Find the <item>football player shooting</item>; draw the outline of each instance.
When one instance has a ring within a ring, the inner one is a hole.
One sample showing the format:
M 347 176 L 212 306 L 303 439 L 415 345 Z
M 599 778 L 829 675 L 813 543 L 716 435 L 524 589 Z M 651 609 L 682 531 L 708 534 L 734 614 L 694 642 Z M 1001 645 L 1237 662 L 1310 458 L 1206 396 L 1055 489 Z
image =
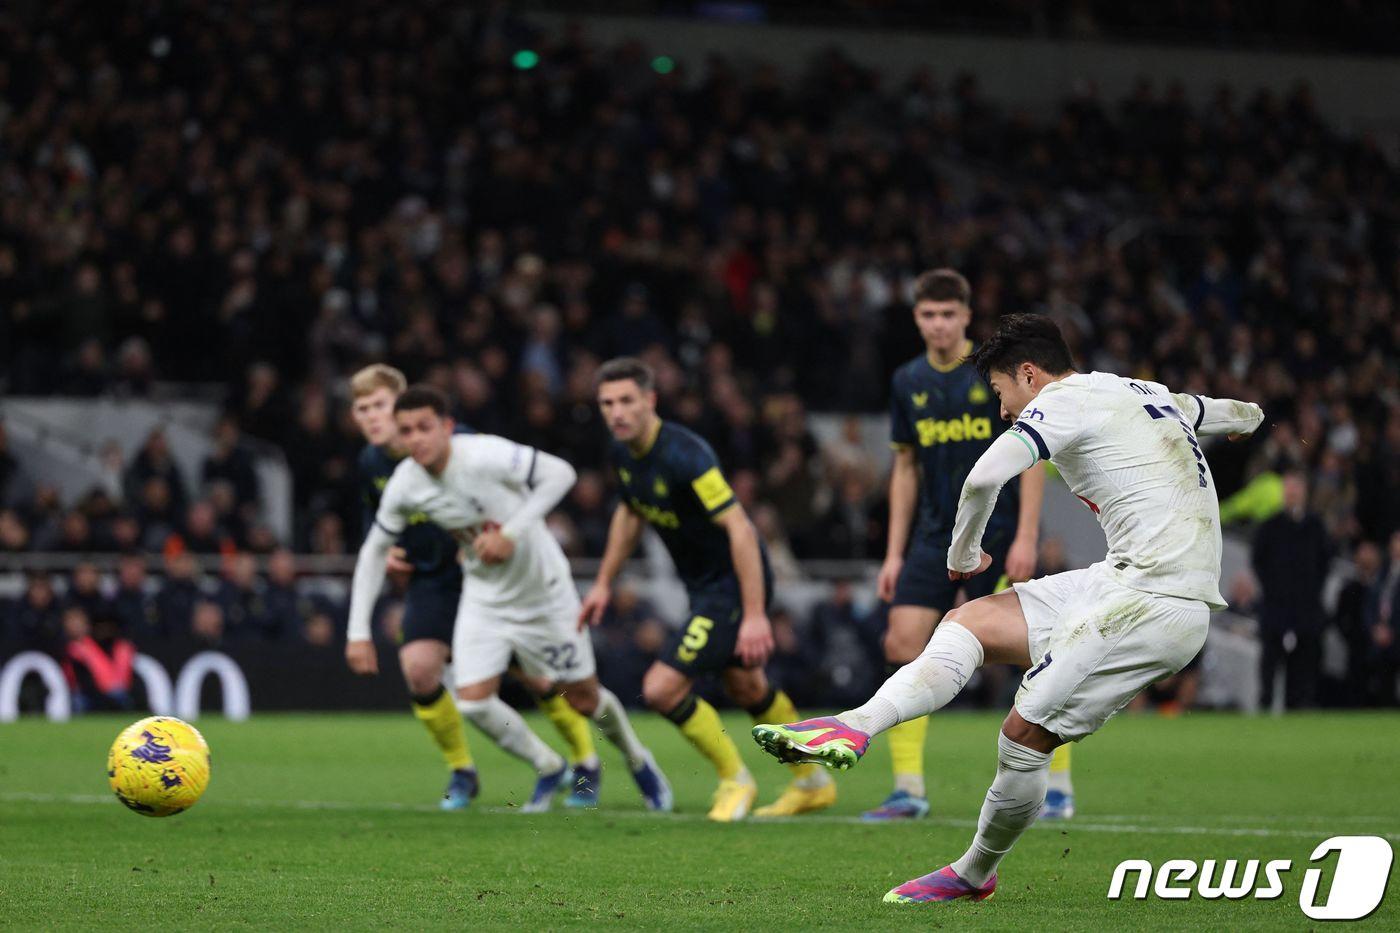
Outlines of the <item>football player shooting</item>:
M 394 541 L 417 515 L 448 531 L 459 546 L 465 579 L 453 633 L 452 653 L 459 708 L 506 751 L 529 763 L 537 773 L 535 789 L 523 812 L 545 811 L 566 777 L 565 761 L 530 730 L 524 719 L 498 697 L 500 680 L 515 656 L 527 675 L 560 687 L 572 707 L 592 720 L 622 752 L 650 810 L 669 810 L 671 791 L 647 749 L 640 743 L 618 698 L 597 682 L 591 641 L 575 627 L 579 603 L 567 560 L 543 519 L 574 484 L 574 468 L 558 457 L 490 435 L 454 435 L 445 397 L 429 387 L 410 387 L 393 405 L 399 440 L 408 453 L 386 485 L 374 521 L 357 558 L 350 607 L 351 640 L 368 634 L 370 613 L 385 578 L 385 561 Z
M 923 273 L 915 283 L 912 316 L 925 350 L 895 371 L 891 388 L 891 444 L 895 453 L 890 481 L 887 553 L 877 581 L 878 596 L 891 605 L 883 646 L 888 676 L 920 655 L 944 613 L 953 607 L 960 588 L 970 600 L 1031 578 L 1035 571 L 1039 520 L 1045 480 L 1043 467 L 1029 469 L 998 499 L 985 537 L 994 561 L 987 574 L 962 582 L 950 581 L 943 571 L 943 558 L 949 545 L 960 491 L 971 467 L 1004 429 L 997 401 L 968 359 L 973 347 L 966 334 L 971 321 L 971 286 L 955 269 L 936 269 Z M 898 725 L 888 737 L 895 786 L 883 803 L 863 816 L 871 822 L 926 817 L 930 808 L 925 788 L 924 757 L 929 719 L 921 717 Z M 1069 747 L 1057 751 L 1045 816 L 1068 817 L 1073 811 L 1069 769 Z
M 615 510 L 598 576 L 581 609 L 578 625 L 599 624 L 611 600 L 611 587 L 648 522 L 656 529 L 671 554 L 689 596 L 691 617 L 644 675 L 643 697 L 649 707 L 667 717 L 714 766 L 720 780 L 708 818 L 731 822 L 747 816 L 758 789 L 712 706 L 692 692 L 696 676 L 718 672 L 728 695 L 758 721 L 796 714 L 788 695 L 770 686 L 763 668 L 775 644 L 766 611 L 772 588 L 765 550 L 743 507 L 735 499 L 712 450 L 703 439 L 683 427 L 663 422 L 657 415 L 653 373 L 640 359 L 618 358 L 602 366 L 597 377 L 600 411 L 614 439 L 609 455 L 618 476 L 623 501 Z M 798 765 L 793 782 L 775 802 L 755 813 L 759 816 L 784 816 L 826 808 L 835 801 L 835 785 L 821 769 Z
M 407 580 L 399 658 L 415 716 L 423 723 L 453 774 L 440 805 L 447 810 L 466 808 L 476 793 L 478 782 L 458 708 L 443 684 L 462 585 L 462 573 L 456 559 L 457 545 L 443 529 L 421 520 L 411 522 L 390 551 L 385 566 L 397 580 Z M 357 463 L 364 512 L 363 531 L 367 535 L 387 482 L 400 461 L 407 455 L 400 445 L 392 408 L 408 385 L 401 371 L 384 364 L 374 364 L 355 373 L 350 380 L 352 416 L 366 443 Z M 576 808 L 596 805 L 600 770 L 589 722 L 546 682 L 528 678 L 513 670 L 535 697 L 537 704 L 568 743 L 573 772 L 567 804 Z M 367 676 L 378 673 L 377 649 L 371 637 L 346 642 L 347 661 L 354 672 Z
M 982 663 L 1011 663 L 1029 667 L 999 735 L 996 778 L 986 794 L 973 843 L 957 861 L 887 892 L 886 902 L 919 903 L 986 899 L 996 889 L 998 864 L 1035 819 L 1045 797 L 1051 753 L 1057 746 L 1092 734 L 1146 686 L 1178 671 L 1196 655 L 1206 638 L 1210 611 L 1226 607 L 1219 591 L 1222 545 L 1217 496 L 1197 436 L 1251 434 L 1263 420 L 1263 411 L 1251 403 L 1174 393 L 1157 383 L 1073 370 L 1068 349 L 1055 323 L 1040 315 L 1016 314 L 1001 318 L 997 333 L 974 354 L 974 363 L 998 396 L 1005 417 L 1016 421 L 979 459 L 964 484 L 946 565 L 949 580 L 968 580 L 988 570 L 994 559 L 982 547 L 983 535 L 1002 485 L 1030 466 L 1048 459 L 1101 522 L 1108 545 L 1105 562 L 1013 586 L 1013 590 L 976 599 L 947 614 L 922 655 L 890 678 L 867 704 L 832 717 L 753 729 L 756 742 L 783 761 L 821 761 L 842 769 L 857 763 L 874 735 L 947 705 Z

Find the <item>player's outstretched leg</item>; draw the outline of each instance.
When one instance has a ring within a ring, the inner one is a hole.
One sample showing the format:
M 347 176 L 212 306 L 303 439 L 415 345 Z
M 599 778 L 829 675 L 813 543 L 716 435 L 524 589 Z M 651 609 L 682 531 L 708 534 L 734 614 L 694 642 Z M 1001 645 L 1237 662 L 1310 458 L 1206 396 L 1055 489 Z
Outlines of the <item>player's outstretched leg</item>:
M 738 821 L 747 816 L 757 795 L 757 787 L 752 777 L 743 765 L 737 748 L 724 729 L 718 713 L 711 704 L 691 693 L 692 682 L 689 678 L 667 665 L 657 662 L 648 671 L 643 682 L 644 699 L 651 708 L 660 712 L 676 725 L 691 744 L 712 763 L 720 780 L 708 814 L 709 819 L 722 822 Z
M 887 736 L 893 775 L 893 790 L 879 806 L 863 814 L 863 820 L 881 822 L 922 818 L 929 812 L 924 773 L 924 758 L 930 717 L 920 716 L 900 723 L 890 729 Z M 924 601 L 919 603 L 897 601 L 890 611 L 884 642 L 887 677 L 891 676 L 906 664 L 918 658 L 928 643 L 942 615 L 941 611 L 932 607 L 952 598 L 953 588 L 940 572 L 931 587 L 921 587 L 917 597 Z M 926 574 L 920 574 L 923 583 L 929 582 Z
M 494 693 L 494 689 L 485 697 L 480 696 L 483 685 L 472 685 L 459 690 L 459 708 L 474 724 L 493 739 L 504 750 L 530 764 L 537 773 L 537 781 L 530 800 L 521 807 L 522 812 L 531 813 L 548 811 L 553 795 L 563 786 L 568 770 L 565 760 L 533 733 L 520 715 Z
M 1007 731 L 1046 747 L 1056 739 L 1042 728 L 1025 722 L 1014 709 L 998 738 L 998 761 L 996 777 L 985 798 L 974 840 L 963 856 L 948 866 L 900 885 L 886 894 L 884 901 L 892 903 L 926 903 L 963 899 L 982 900 L 993 895 L 997 882 L 996 868 L 1024 831 L 1036 821 L 1045 799 L 1051 753 L 1032 748 L 1010 737 Z
M 1072 818 L 1075 812 L 1074 796 L 1071 775 L 1071 745 L 1065 743 L 1054 750 L 1050 765 L 1046 800 L 1039 817 L 1042 820 L 1064 820 Z
M 791 816 L 822 810 L 834 804 L 836 797 L 835 783 L 823 769 L 812 763 L 797 763 L 789 766 L 794 778 L 775 801 L 753 812 L 756 817 L 774 817 Z M 760 701 L 745 705 L 755 723 L 794 721 L 799 717 L 794 705 L 786 693 L 770 686 L 761 670 L 730 669 L 725 679 L 732 695 L 738 693 L 736 679 L 752 679 L 753 685 L 762 691 Z
M 985 652 L 977 637 L 957 621 L 955 612 L 937 630 L 921 656 L 892 675 L 867 704 L 836 716 L 783 725 L 757 725 L 753 731 L 754 738 L 767 752 L 787 762 L 815 762 L 840 771 L 854 766 L 863 755 L 871 737 L 905 721 L 932 713 L 952 700 L 983 661 Z
M 442 678 L 448 655 L 447 645 L 434 639 L 417 638 L 403 645 L 399 652 L 400 667 L 404 675 L 415 717 L 422 723 L 441 753 L 452 774 L 440 804 L 443 810 L 466 809 L 477 794 L 479 785 L 461 716 L 451 694 L 442 686 Z

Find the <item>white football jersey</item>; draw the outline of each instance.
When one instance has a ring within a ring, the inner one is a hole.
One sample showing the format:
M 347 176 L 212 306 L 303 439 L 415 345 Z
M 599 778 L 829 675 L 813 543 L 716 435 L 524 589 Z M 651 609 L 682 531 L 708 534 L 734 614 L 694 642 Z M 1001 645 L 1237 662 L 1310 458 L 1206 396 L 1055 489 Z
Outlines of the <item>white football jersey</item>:
M 397 536 L 412 522 L 428 520 L 447 530 L 461 544 L 466 591 L 471 602 L 487 606 L 505 615 L 534 616 L 539 606 L 555 603 L 573 582 L 567 558 L 541 518 L 529 522 L 519 529 L 511 559 L 491 566 L 478 560 L 470 544 L 484 529 L 506 525 L 527 496 L 539 456 L 536 450 L 490 434 L 453 435 L 451 453 L 442 474 L 436 477 L 410 457 L 399 463 L 384 489 L 375 521 L 387 533 Z
M 1196 437 L 1207 411 L 1207 400 L 1197 396 L 1172 393 L 1162 384 L 1097 372 L 1075 374 L 1044 387 L 1011 427 L 1036 458 L 1052 461 L 1071 490 L 1096 514 L 1107 539 L 1106 564 L 1118 581 L 1131 589 L 1206 602 L 1213 610 L 1226 607 L 1219 591 L 1222 545 L 1218 500 L 1210 470 Z M 1240 406 L 1227 414 L 1253 431 L 1263 414 L 1253 403 L 1210 401 L 1214 405 Z

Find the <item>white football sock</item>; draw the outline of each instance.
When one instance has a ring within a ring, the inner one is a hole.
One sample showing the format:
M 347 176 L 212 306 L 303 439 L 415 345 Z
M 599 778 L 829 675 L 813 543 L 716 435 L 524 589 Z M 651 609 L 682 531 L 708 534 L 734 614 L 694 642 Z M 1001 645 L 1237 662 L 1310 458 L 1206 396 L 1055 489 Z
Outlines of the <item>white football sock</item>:
M 950 619 L 944 619 L 920 656 L 894 673 L 867 703 L 859 708 L 841 713 L 836 718 L 849 727 L 873 735 L 887 730 L 898 724 L 938 710 L 954 698 L 983 661 L 984 653 L 980 642 L 967 628 Z
M 647 762 L 647 749 L 639 740 L 619 699 L 607 688 L 599 684 L 598 691 L 599 702 L 591 718 L 608 740 L 620 750 L 626 758 L 630 769 L 635 771 Z
M 520 714 L 495 695 L 483 700 L 457 700 L 457 707 L 470 721 L 494 740 L 505 751 L 527 762 L 541 775 L 556 772 L 566 764 L 565 760 L 538 737 L 528 726 Z
M 1024 831 L 1037 820 L 1045 798 L 1051 754 L 1033 750 L 1011 740 L 1003 734 L 998 735 L 998 772 L 987 794 L 980 814 L 977 834 L 968 850 L 951 867 L 962 879 L 980 888 L 996 871 L 998 865 Z

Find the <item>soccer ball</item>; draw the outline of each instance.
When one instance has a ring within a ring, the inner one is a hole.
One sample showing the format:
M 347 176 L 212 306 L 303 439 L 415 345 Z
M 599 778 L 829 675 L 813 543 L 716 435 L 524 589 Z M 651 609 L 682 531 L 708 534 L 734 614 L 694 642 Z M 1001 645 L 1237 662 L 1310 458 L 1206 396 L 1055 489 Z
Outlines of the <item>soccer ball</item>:
M 208 785 L 210 774 L 210 751 L 202 735 L 191 725 L 173 717 L 152 716 L 133 723 L 121 732 L 109 751 L 107 772 L 111 789 L 124 806 L 142 815 L 160 817 L 178 814 L 196 803 Z

